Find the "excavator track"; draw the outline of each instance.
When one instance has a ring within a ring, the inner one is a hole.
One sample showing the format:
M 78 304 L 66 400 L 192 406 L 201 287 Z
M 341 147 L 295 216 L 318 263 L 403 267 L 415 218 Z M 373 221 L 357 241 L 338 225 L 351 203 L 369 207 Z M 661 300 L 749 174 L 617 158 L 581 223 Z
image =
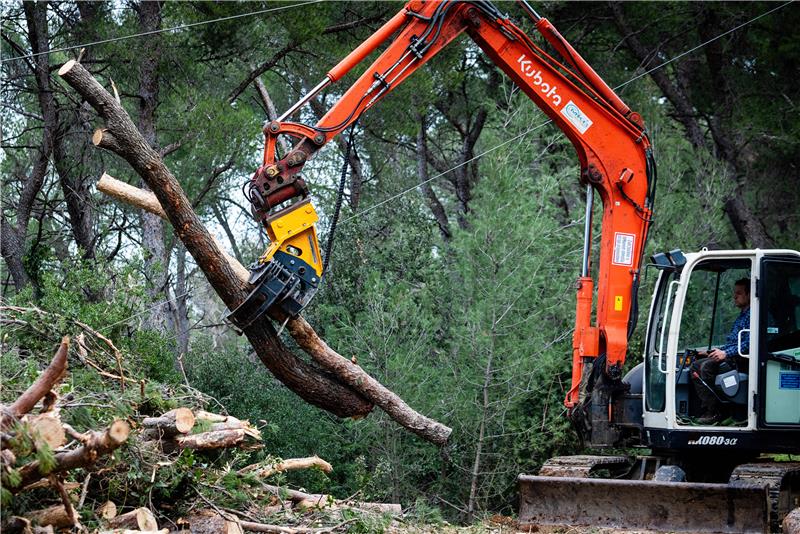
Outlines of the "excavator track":
M 770 532 L 780 532 L 781 521 L 785 515 L 795 508 L 800 506 L 800 462 L 766 462 L 744 464 L 735 468 L 730 477 L 729 485 L 733 487 L 746 488 L 758 488 L 767 487 L 769 502 L 769 516 Z
M 629 475 L 629 461 L 627 457 L 573 456 L 552 459 L 545 463 L 538 476 L 520 475 L 518 479 L 520 494 L 519 524 L 523 529 L 544 526 L 587 526 L 673 532 L 767 533 L 770 507 L 766 483 L 754 479 L 752 484 L 743 481 L 736 485 L 684 482 L 667 482 L 648 480 L 632 480 L 621 478 L 593 478 L 598 475 L 617 477 Z M 783 480 L 783 476 L 774 471 L 769 471 L 776 479 Z M 742 479 L 747 478 L 743 470 Z

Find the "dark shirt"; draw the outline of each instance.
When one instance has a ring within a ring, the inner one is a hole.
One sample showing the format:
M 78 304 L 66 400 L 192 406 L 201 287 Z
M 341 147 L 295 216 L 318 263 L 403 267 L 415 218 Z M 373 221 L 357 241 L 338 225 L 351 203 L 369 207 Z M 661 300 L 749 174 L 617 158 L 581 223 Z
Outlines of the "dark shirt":
M 736 319 L 733 324 L 731 331 L 726 338 L 725 344 L 719 348 L 724 351 L 727 359 L 733 358 L 738 355 L 738 335 L 741 330 L 747 329 L 748 331 L 743 333 L 741 337 L 741 348 L 742 354 L 749 355 L 749 339 L 750 317 L 750 307 L 742 311 Z

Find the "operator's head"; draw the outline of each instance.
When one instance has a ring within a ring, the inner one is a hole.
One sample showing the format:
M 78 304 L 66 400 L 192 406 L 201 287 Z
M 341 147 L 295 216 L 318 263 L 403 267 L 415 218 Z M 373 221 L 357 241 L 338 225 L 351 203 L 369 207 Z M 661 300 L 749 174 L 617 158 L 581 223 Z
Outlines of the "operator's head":
M 733 299 L 736 307 L 743 310 L 750 306 L 750 278 L 743 278 L 736 281 L 734 287 Z

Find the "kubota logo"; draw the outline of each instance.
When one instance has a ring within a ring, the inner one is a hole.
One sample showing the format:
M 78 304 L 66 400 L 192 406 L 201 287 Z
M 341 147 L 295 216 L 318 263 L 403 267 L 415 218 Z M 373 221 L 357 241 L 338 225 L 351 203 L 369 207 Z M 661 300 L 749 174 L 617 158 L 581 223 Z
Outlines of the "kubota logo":
M 548 82 L 543 79 L 541 70 L 535 68 L 531 60 L 526 59 L 526 55 L 522 54 L 518 60 L 522 74 L 529 78 L 533 78 L 533 85 L 540 87 L 540 91 L 552 100 L 553 104 L 557 106 L 561 104 L 562 100 L 561 96 L 557 94 L 557 86 Z

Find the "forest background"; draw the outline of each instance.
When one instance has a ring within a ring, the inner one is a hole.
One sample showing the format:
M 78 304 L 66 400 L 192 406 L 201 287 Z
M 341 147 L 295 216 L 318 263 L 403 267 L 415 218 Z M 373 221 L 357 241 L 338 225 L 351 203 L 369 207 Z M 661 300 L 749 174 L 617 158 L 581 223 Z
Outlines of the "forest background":
M 139 187 L 140 179 L 125 162 L 90 145 L 97 120 L 93 111 L 54 74 L 60 65 L 82 53 L 81 63 L 118 96 L 148 141 L 159 150 L 204 222 L 245 266 L 264 252 L 265 237 L 251 217 L 241 190 L 261 161 L 263 122 L 286 109 L 325 75 L 326 71 L 403 6 L 396 2 L 5 2 L 2 6 L 2 304 L 35 307 L 65 318 L 32 330 L 5 323 L 2 338 L 2 401 L 13 399 L 47 362 L 74 320 L 82 321 L 114 341 L 125 352 L 126 368 L 155 397 L 195 389 L 215 399 L 234 415 L 260 423 L 267 453 L 281 458 L 317 454 L 336 466 L 332 474 L 294 474 L 286 482 L 344 497 L 359 492 L 365 499 L 394 502 L 461 520 L 486 511 L 507 511 L 513 506 L 516 474 L 534 471 L 550 455 L 581 452 L 561 405 L 569 379 L 575 281 L 581 258 L 584 199 L 575 152 L 566 138 L 466 37 L 458 40 L 358 122 L 330 272 L 321 291 L 304 314 L 325 340 L 425 414 L 454 428 L 449 446 L 441 450 L 406 432 L 379 411 L 362 420 L 342 420 L 306 404 L 270 375 L 245 340 L 221 323 L 224 308 L 168 224 L 100 195 L 92 186 L 104 171 Z M 675 248 L 800 247 L 799 128 L 800 8 L 791 3 L 545 3 L 536 5 L 646 122 L 654 145 L 659 172 L 655 219 L 645 255 Z M 115 383 L 75 370 L 68 386 L 80 401 L 64 409 L 65 421 L 90 429 L 129 409 Z M 326 241 L 346 144 L 340 137 L 305 166 L 305 176 L 322 216 L 319 232 Z M 330 88 L 295 118 L 313 125 L 355 78 L 353 74 Z M 175 484 L 142 480 L 138 486 L 115 488 L 132 500 L 177 492 Z M 513 2 L 498 3 L 533 37 L 533 24 Z M 266 452 L 221 458 L 242 465 Z M 632 341 L 632 361 L 640 351 L 641 333 Z M 640 294 L 640 308 L 647 309 L 648 284 Z

